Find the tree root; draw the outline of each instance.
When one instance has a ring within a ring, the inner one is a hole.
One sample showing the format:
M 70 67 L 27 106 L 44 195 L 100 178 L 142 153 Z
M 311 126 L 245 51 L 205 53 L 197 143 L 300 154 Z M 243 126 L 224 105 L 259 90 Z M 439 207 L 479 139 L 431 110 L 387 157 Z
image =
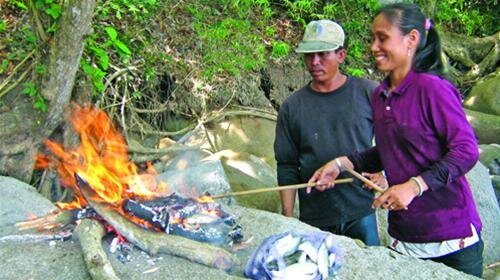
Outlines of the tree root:
M 467 72 L 462 72 L 448 63 L 446 67 L 452 76 L 451 78 L 460 84 L 469 83 L 494 70 L 500 58 L 500 32 L 483 38 L 476 38 L 448 32 L 442 32 L 442 46 L 443 50 L 450 59 L 459 63 L 468 68 Z
M 245 108 L 242 110 L 234 110 L 222 112 L 216 112 L 199 120 L 197 124 L 193 124 L 185 128 L 175 132 L 149 131 L 143 130 L 140 132 L 153 135 L 169 136 L 183 134 L 184 134 L 191 130 L 195 130 L 202 127 L 206 124 L 212 122 L 218 122 L 227 117 L 248 116 L 252 116 L 267 119 L 272 121 L 276 121 L 276 115 L 272 113 L 257 109 L 251 108 Z M 197 146 L 193 147 L 188 146 L 176 145 L 166 148 L 159 149 L 142 147 L 137 143 L 132 144 L 134 145 L 129 144 L 128 151 L 129 153 L 133 153 L 132 160 L 136 162 L 142 162 L 156 160 L 169 153 L 188 150 L 199 149 Z

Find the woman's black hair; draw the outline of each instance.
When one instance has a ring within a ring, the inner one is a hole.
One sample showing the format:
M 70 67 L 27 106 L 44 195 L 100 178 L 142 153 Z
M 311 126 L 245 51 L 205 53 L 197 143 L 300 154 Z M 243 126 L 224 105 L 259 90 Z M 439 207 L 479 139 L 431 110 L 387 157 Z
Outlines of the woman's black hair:
M 430 23 L 426 31 L 426 18 L 417 5 L 409 3 L 394 3 L 382 7 L 375 15 L 382 14 L 391 23 L 399 27 L 403 34 L 407 34 L 414 29 L 418 31 L 421 39 L 419 45 L 417 46 L 413 64 L 413 69 L 418 72 L 427 72 L 438 75 L 442 75 L 444 67 L 441 57 L 441 47 L 440 38 L 435 28 Z

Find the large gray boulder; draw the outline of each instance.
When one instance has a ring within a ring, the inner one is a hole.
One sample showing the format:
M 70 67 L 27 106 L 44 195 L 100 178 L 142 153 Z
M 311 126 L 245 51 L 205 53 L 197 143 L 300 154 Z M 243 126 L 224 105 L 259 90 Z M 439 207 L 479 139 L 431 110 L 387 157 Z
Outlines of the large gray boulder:
M 275 170 L 276 164 L 274 157 L 273 144 L 275 136 L 275 115 L 271 113 L 261 113 L 267 117 L 249 116 L 240 116 L 228 117 L 220 121 L 211 123 L 190 133 L 189 137 L 183 138 L 184 143 L 191 146 L 198 145 L 202 148 L 210 151 L 214 153 L 224 150 L 230 149 L 236 152 L 242 152 L 251 154 L 261 159 Z
M 235 192 L 255 190 L 276 187 L 277 185 L 275 170 L 259 157 L 245 152 L 236 152 L 232 150 L 222 150 L 206 159 L 217 159 L 221 161 L 231 186 L 231 190 Z M 235 196 L 234 198 L 241 206 L 263 210 L 277 213 L 281 213 L 281 207 L 279 195 L 276 191 Z
M 471 187 L 474 198 L 482 221 L 483 227 L 481 235 L 484 241 L 485 246 L 483 255 L 485 264 L 489 264 L 500 261 L 500 210 L 498 202 L 496 198 L 491 179 L 487 169 L 480 161 L 465 175 Z
M 129 256 L 128 260 L 124 260 L 120 252 L 110 253 L 109 238 L 104 239 L 103 246 L 117 275 L 122 279 L 244 279 L 243 267 L 254 250 L 260 245 L 263 240 L 271 235 L 293 230 L 301 232 L 318 230 L 295 219 L 264 211 L 236 206 L 225 206 L 230 213 L 234 214 L 243 228 L 244 235 L 252 240 L 248 247 L 234 253 L 241 262 L 241 266 L 235 268 L 234 272 L 230 274 L 183 259 L 167 255 L 150 256 L 134 247 L 128 252 Z M 44 279 L 90 279 L 85 267 L 78 241 L 74 239 L 66 241 L 40 242 L 21 242 L 3 238 L 0 247 L 0 279 Z M 409 279 L 478 279 L 440 264 L 400 255 L 384 247 L 364 247 L 347 237 L 335 236 L 336 244 L 344 253 L 338 279 Z M 11 208 L 6 209 L 6 202 L 14 199 L 18 196 L 25 197 L 25 192 L 32 193 L 27 185 L 18 181 L 12 184 L 14 180 L 0 176 L 0 185 L 5 191 L 8 187 L 15 189 L 0 197 L 0 207 L 4 215 L 9 212 L 11 217 L 23 217 L 19 212 L 28 212 L 27 206 L 37 207 L 28 203 L 19 203 Z M 31 200 L 44 201 L 42 197 L 30 194 Z M 8 223 L 4 223 L 1 227 L 8 227 Z M 46 200 L 43 204 L 50 204 Z
M 169 169 L 157 175 L 157 180 L 167 184 L 168 192 L 169 193 L 175 192 L 184 196 L 193 197 L 199 196 L 208 193 L 212 195 L 231 192 L 231 186 L 228 178 L 227 177 L 222 164 L 218 159 L 207 159 L 188 164 L 187 167 L 181 168 L 180 169 L 176 168 Z M 235 203 L 233 196 L 219 199 L 219 202 L 223 202 L 229 205 Z
M 0 236 L 13 234 L 18 232 L 14 225 L 18 222 L 27 220 L 28 218 L 39 217 L 46 215 L 57 209 L 52 203 L 40 195 L 38 193 L 35 188 L 18 180 L 11 177 L 0 176 L 0 190 L 2 194 L 0 197 Z
M 492 183 L 495 193 L 497 200 L 500 204 L 500 175 L 492 175 Z
M 480 158 L 480 162 L 487 167 L 492 175 L 500 175 L 500 144 L 490 144 L 488 145 L 484 144 L 479 146 Z
M 476 84 L 468 95 L 464 102 L 464 106 L 468 109 L 484 113 L 489 114 L 500 116 L 500 71 L 497 74 L 487 78 L 483 81 Z
M 473 128 L 477 139 L 480 144 L 500 143 L 500 116 L 496 115 L 483 113 L 476 111 L 464 109 L 468 120 Z
M 73 241 L 61 242 L 35 241 L 38 233 L 33 230 L 20 232 L 15 226 L 16 223 L 35 217 L 42 217 L 57 209 L 49 200 L 38 194 L 35 188 L 14 178 L 0 176 L 0 189 L 2 193 L 0 197 L 0 260 L 0 279 L 89 279 L 78 244 Z

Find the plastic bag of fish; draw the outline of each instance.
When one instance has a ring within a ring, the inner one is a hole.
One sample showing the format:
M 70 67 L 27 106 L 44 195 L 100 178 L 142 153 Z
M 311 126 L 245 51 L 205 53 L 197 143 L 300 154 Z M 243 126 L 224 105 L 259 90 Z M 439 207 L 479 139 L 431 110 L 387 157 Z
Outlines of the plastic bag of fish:
M 254 279 L 262 280 L 267 279 L 285 279 L 289 280 L 296 279 L 304 280 L 311 279 L 317 280 L 322 279 L 334 279 L 341 266 L 342 252 L 335 244 L 333 234 L 326 232 L 319 231 L 306 233 L 286 232 L 270 236 L 264 240 L 260 246 L 255 250 L 247 263 L 245 269 L 245 276 Z

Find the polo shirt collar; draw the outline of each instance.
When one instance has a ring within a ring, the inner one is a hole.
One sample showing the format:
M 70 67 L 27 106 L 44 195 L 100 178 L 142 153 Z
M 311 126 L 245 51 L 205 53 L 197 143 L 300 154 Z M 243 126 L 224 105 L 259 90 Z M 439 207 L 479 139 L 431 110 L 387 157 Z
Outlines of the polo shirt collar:
M 401 83 L 394 89 L 392 93 L 395 94 L 399 95 L 403 94 L 410 85 L 416 74 L 414 70 L 410 68 L 410 70 Z M 387 96 L 387 92 L 389 87 L 389 76 L 387 76 L 382 82 L 378 92 L 379 95 L 383 95 Z

